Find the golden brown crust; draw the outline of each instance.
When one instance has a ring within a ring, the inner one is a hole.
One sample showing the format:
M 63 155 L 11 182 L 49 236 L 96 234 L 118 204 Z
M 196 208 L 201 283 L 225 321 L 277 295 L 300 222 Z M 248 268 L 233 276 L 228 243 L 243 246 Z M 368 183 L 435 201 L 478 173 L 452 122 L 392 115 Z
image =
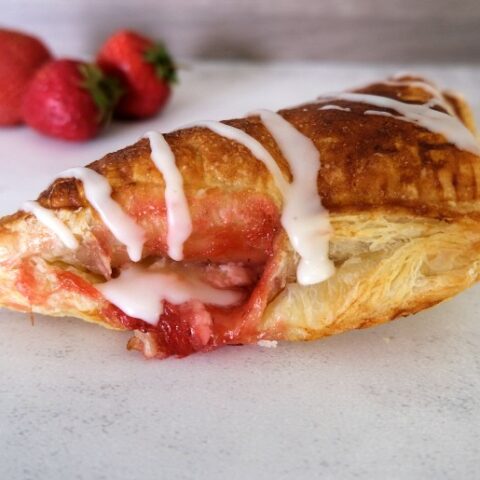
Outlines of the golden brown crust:
M 325 206 L 332 212 L 367 211 L 373 208 L 389 211 L 397 209 L 408 209 L 411 213 L 441 218 L 466 213 L 478 214 L 480 172 L 477 157 L 450 144 L 440 135 L 432 133 L 411 123 L 381 116 L 366 116 L 362 113 L 371 107 L 367 105 L 343 101 L 334 103 L 350 108 L 351 112 L 335 110 L 318 110 L 327 100 L 280 111 L 285 118 L 314 142 L 321 153 L 322 166 L 318 179 L 319 191 Z M 193 196 L 201 189 L 217 188 L 227 192 L 246 190 L 267 193 L 278 205 L 281 201 L 271 177 L 266 168 L 242 145 L 224 138 L 204 128 L 188 128 L 165 135 L 184 178 L 187 195 Z M 131 146 L 108 155 L 89 166 L 108 178 L 118 202 L 127 204 L 133 193 L 137 195 L 152 188 L 164 187 L 162 176 L 151 163 L 148 141 L 144 139 Z M 40 196 L 41 205 L 51 208 L 75 208 L 85 204 L 79 181 L 60 179 Z M 224 122 L 246 132 L 261 142 L 272 154 L 284 173 L 288 175 L 288 167 L 271 136 L 257 117 L 250 117 Z M 410 88 L 379 84 L 374 84 L 359 91 L 371 94 L 381 95 L 416 103 L 423 103 L 432 97 L 420 88 Z M 459 97 L 455 97 L 455 107 L 467 125 L 471 126 L 466 106 Z

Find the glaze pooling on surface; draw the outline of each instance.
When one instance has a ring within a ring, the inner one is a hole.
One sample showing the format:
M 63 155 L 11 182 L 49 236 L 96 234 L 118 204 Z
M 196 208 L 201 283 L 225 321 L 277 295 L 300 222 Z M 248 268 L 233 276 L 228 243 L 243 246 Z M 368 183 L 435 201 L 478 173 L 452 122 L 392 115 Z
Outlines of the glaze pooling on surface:
M 37 219 L 41 223 L 48 229 L 57 235 L 57 236 L 67 248 L 74 250 L 78 248 L 79 244 L 76 238 L 70 230 L 60 219 L 56 217 L 52 210 L 47 209 L 43 207 L 36 201 L 25 201 L 21 207 L 23 211 L 33 214 Z
M 145 234 L 142 228 L 127 214 L 122 209 L 119 204 L 111 198 L 112 189 L 105 177 L 91 169 L 82 167 L 67 169 L 56 178 L 73 178 L 82 181 L 85 196 L 88 201 L 100 216 L 102 220 L 110 231 L 118 241 L 125 245 L 130 259 L 135 262 L 139 261 L 142 257 L 142 251 L 145 238 Z
M 177 305 L 196 300 L 208 305 L 214 305 L 224 307 L 235 305 L 243 299 L 244 295 L 239 291 L 219 289 L 211 286 L 192 275 L 187 275 L 177 271 L 170 271 L 159 268 L 146 268 L 140 265 L 134 265 L 122 271 L 119 276 L 104 283 L 95 285 L 105 298 L 119 308 L 129 316 L 140 319 L 152 325 L 157 325 L 163 310 L 164 301 Z
M 183 186 L 183 178 L 176 165 L 175 157 L 164 137 L 159 132 L 149 131 L 144 136 L 149 140 L 151 149 L 151 158 L 158 170 L 162 173 L 165 183 L 165 200 L 167 215 L 168 230 L 167 235 L 168 254 L 173 260 L 180 261 L 183 259 L 183 244 L 189 237 L 192 231 L 192 222 L 186 197 Z

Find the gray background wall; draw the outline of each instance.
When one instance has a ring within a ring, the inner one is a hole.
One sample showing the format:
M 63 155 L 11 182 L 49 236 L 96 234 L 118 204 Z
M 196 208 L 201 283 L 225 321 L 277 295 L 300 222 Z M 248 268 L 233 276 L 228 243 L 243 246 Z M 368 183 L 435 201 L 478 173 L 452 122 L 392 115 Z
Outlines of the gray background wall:
M 57 53 L 75 55 L 94 51 L 99 42 L 114 29 L 127 26 L 166 40 L 176 55 L 183 57 L 269 59 L 311 59 L 353 61 L 448 62 L 480 62 L 480 0 L 222 0 L 0 0 L 0 25 L 27 29 L 46 38 Z

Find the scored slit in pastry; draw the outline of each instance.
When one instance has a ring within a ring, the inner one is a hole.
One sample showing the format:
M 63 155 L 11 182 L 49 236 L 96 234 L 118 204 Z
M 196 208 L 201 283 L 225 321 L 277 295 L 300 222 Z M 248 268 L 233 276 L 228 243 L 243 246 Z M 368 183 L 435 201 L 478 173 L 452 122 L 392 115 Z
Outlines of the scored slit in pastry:
M 141 351 L 148 357 L 182 356 L 230 344 L 260 343 L 266 346 L 278 340 L 308 340 L 380 323 L 418 311 L 449 298 L 474 283 L 479 275 L 480 245 L 480 150 L 470 109 L 460 95 L 442 91 L 423 78 L 405 75 L 278 112 L 257 111 L 242 119 L 219 122 L 201 122 L 163 136 L 153 132 L 131 146 L 110 154 L 87 167 L 64 171 L 35 202 L 27 202 L 19 213 L 0 219 L 0 306 L 20 311 L 81 318 L 113 329 L 134 331 L 127 347 Z

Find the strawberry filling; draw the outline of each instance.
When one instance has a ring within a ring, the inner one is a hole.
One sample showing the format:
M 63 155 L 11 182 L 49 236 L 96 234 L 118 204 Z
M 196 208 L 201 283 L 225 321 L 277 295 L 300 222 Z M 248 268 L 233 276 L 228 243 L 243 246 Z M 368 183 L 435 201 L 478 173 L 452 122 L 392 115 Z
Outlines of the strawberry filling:
M 244 301 L 240 304 L 224 307 L 205 304 L 194 299 L 177 305 L 167 301 L 163 302 L 163 311 L 155 325 L 146 322 L 128 315 L 117 306 L 107 301 L 92 283 L 78 274 L 71 271 L 55 268 L 56 286 L 53 290 L 39 277 L 35 275 L 35 265 L 28 259 L 22 261 L 17 278 L 17 289 L 27 298 L 30 305 L 41 304 L 56 292 L 70 292 L 94 301 L 99 307 L 99 312 L 104 321 L 116 328 L 134 331 L 134 335 L 128 344 L 128 348 L 141 351 L 148 358 L 154 357 L 161 358 L 173 355 L 181 357 L 200 351 L 207 351 L 224 345 L 249 343 L 258 339 L 258 321 L 269 300 L 279 289 L 280 256 L 274 251 L 265 265 L 250 265 L 238 263 L 217 264 L 209 263 L 188 264 L 183 266 L 186 272 L 192 272 L 203 281 L 216 288 L 243 292 Z
M 284 284 L 282 263 L 284 248 L 277 248 L 284 237 L 278 234 L 279 219 L 276 207 L 260 196 L 231 195 L 227 198 L 212 193 L 201 202 L 192 204 L 194 231 L 185 244 L 185 261 L 175 262 L 166 259 L 165 221 L 164 210 L 150 200 L 150 209 L 145 208 L 148 200 L 137 197 L 135 204 L 130 204 L 129 213 L 147 228 L 147 241 L 144 248 L 144 259 L 140 266 L 147 268 L 160 264 L 161 268 L 179 270 L 183 276 L 194 276 L 212 288 L 240 293 L 241 302 L 225 306 L 203 303 L 194 297 L 179 304 L 164 299 L 162 312 L 156 322 L 149 323 L 128 314 L 104 296 L 95 286 L 88 273 L 85 277 L 80 271 L 85 269 L 99 278 L 114 279 L 129 265 L 124 252 L 111 242 L 109 235 L 101 224 L 94 228 L 88 245 L 76 252 L 76 262 L 79 266 L 79 273 L 52 265 L 57 285 L 48 285 L 43 278 L 35 278 L 35 266 L 25 259 L 19 272 L 17 287 L 31 305 L 39 303 L 39 293 L 51 295 L 57 292 L 68 291 L 94 302 L 95 310 L 103 321 L 115 328 L 134 331 L 134 335 L 128 343 L 128 348 L 141 351 L 147 357 L 185 356 L 198 351 L 207 351 L 224 345 L 249 343 L 258 340 L 260 318 L 268 303 Z M 68 311 L 69 296 L 65 296 L 64 310 Z M 71 310 L 76 311 L 76 303 Z
M 236 289 L 244 292 L 245 301 L 241 304 L 228 307 L 221 307 L 205 304 L 197 300 L 193 300 L 177 305 L 165 301 L 163 311 L 156 325 L 152 325 L 139 319 L 132 318 L 115 305 L 109 303 L 102 313 L 114 324 L 119 324 L 136 333 L 130 341 L 127 348 L 142 351 L 146 357 L 157 357 L 161 358 L 173 355 L 182 357 L 200 351 L 207 351 L 223 345 L 248 343 L 256 338 L 256 321 L 266 305 L 271 288 L 269 275 L 276 274 L 276 269 L 272 268 L 273 261 L 272 265 L 261 273 L 259 267 L 250 267 L 239 264 L 224 264 L 218 265 L 208 264 L 194 267 L 197 272 L 201 270 L 203 280 L 216 287 L 224 289 Z

